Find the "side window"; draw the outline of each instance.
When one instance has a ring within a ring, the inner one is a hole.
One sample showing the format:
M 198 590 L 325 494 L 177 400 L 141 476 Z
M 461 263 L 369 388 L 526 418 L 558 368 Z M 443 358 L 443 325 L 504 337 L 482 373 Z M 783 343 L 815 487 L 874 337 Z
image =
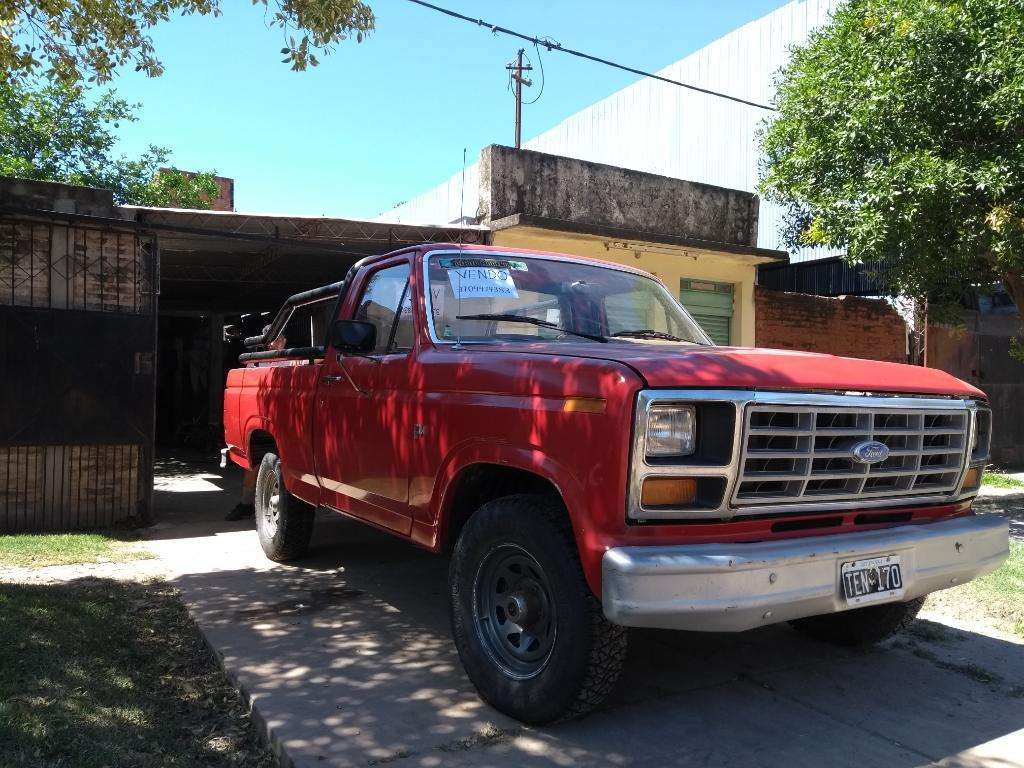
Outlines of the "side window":
M 374 353 L 380 354 L 387 351 L 393 328 L 400 332 L 406 325 L 409 329 L 400 341 L 396 332 L 396 344 L 391 348 L 406 349 L 411 348 L 412 330 L 411 296 L 408 300 L 408 314 L 404 313 L 406 302 L 402 300 L 407 291 L 410 268 L 408 264 L 402 264 L 380 270 L 372 275 L 364 290 L 360 303 L 353 319 L 374 324 L 377 330 Z M 397 346 L 399 341 L 409 346 Z M 403 311 L 400 315 L 400 306 Z
M 414 336 L 413 327 L 412 292 L 410 286 L 407 282 L 400 310 L 395 327 L 395 331 L 391 351 L 408 351 L 412 349 Z
M 298 307 L 293 312 L 278 337 L 270 342 L 269 347 L 279 349 L 289 347 L 301 347 L 316 346 L 323 343 L 326 327 L 326 320 L 334 306 L 334 297 L 310 304 Z

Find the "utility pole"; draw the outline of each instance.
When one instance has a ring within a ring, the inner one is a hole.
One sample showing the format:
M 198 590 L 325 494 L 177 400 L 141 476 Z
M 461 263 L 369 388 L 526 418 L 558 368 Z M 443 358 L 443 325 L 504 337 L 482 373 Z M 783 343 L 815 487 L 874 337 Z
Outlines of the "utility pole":
M 532 86 L 532 81 L 523 76 L 524 72 L 532 70 L 532 65 L 523 65 L 524 49 L 519 48 L 516 62 L 506 65 L 506 69 L 510 71 L 510 75 L 515 83 L 515 149 L 521 149 L 522 110 L 522 88 L 524 84 L 528 87 Z

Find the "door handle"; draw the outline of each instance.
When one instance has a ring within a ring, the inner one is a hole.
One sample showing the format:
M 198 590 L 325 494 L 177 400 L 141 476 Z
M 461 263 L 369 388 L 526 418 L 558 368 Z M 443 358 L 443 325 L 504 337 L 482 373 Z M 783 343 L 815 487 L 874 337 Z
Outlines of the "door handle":
M 359 395 L 366 396 L 370 394 L 368 390 L 361 389 L 344 366 L 339 360 L 340 367 L 343 375 L 325 375 L 321 376 L 321 381 L 326 385 L 332 385 L 337 382 L 345 381 L 347 380 Z

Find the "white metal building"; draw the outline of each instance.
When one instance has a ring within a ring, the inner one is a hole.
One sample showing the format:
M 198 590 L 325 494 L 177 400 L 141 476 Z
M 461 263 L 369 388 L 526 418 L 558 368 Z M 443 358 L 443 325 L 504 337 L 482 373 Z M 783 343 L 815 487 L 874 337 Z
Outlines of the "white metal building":
M 645 78 L 571 116 L 549 130 L 523 144 L 528 149 L 751 192 L 755 191 L 758 175 L 757 133 L 769 113 L 761 109 Z M 825 22 L 840 0 L 795 0 L 773 12 L 743 26 L 658 72 L 664 76 L 760 103 L 772 103 L 775 75 L 787 60 L 789 48 L 806 40 L 809 31 Z M 455 174 L 447 182 L 381 215 L 381 220 L 417 224 L 455 222 L 462 210 L 470 217 L 476 212 L 479 197 L 477 164 Z M 781 209 L 762 200 L 758 244 L 765 248 L 783 248 L 779 234 Z

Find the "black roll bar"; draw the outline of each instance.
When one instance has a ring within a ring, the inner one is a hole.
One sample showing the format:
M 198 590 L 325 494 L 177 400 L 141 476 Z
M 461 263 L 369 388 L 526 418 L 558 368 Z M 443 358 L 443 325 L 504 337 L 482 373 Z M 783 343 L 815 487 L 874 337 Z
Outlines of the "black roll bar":
M 267 345 L 277 337 L 283 329 L 295 309 L 337 295 L 345 285 L 348 278 L 344 280 L 293 295 L 286 300 L 266 331 L 262 334 L 246 338 L 243 343 L 245 347 L 253 349 Z
M 249 352 L 241 354 L 239 358 L 239 363 L 255 362 L 265 360 L 288 358 L 297 358 L 313 360 L 324 357 L 326 349 L 322 346 L 313 346 L 311 347 L 302 347 L 286 348 L 279 350 L 273 350 Z
M 366 261 L 377 257 L 368 256 L 356 262 L 350 267 L 343 280 L 293 295 L 286 300 L 265 333 L 257 336 L 247 337 L 243 343 L 245 347 L 254 351 L 244 353 L 239 356 L 239 362 L 243 363 L 286 358 L 307 358 L 311 360 L 324 357 L 327 344 L 326 334 L 330 332 L 328 323 L 323 346 L 307 347 L 299 347 L 277 350 L 257 350 L 265 346 L 278 337 L 296 308 L 308 305 L 334 296 L 335 300 L 331 318 L 336 317 L 348 288 L 357 272 Z

